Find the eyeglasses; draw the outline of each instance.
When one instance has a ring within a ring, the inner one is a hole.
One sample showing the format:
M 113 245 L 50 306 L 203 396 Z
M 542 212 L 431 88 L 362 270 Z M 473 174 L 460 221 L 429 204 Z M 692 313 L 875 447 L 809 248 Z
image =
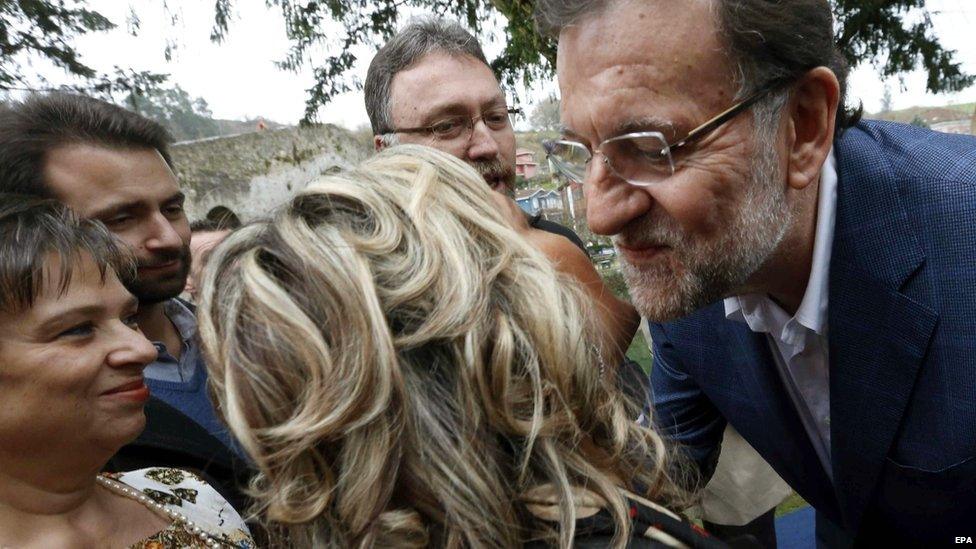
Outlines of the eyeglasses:
M 478 116 L 472 117 L 459 115 L 444 118 L 428 126 L 409 128 L 395 128 L 383 133 L 409 133 L 430 134 L 434 139 L 442 141 L 469 140 L 474 127 L 479 120 L 484 122 L 485 126 L 492 131 L 500 131 L 513 127 L 512 116 L 521 114 L 521 110 L 516 108 L 495 108 L 487 111 Z
M 631 184 L 639 186 L 653 185 L 670 177 L 675 171 L 673 156 L 674 152 L 703 138 L 747 109 L 773 91 L 788 83 L 781 81 L 767 86 L 692 130 L 684 137 L 669 145 L 663 133 L 655 131 L 636 132 L 605 139 L 592 154 L 587 147 L 579 142 L 564 140 L 549 140 L 542 142 L 548 158 L 556 172 L 577 183 L 583 183 L 594 156 L 599 154 L 612 173 Z

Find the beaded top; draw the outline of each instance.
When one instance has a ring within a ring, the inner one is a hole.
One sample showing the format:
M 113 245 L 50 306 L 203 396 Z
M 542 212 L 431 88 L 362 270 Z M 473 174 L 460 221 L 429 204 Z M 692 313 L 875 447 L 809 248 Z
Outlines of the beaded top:
M 165 468 L 149 468 L 123 473 L 106 473 L 98 478 L 100 484 L 115 492 L 138 501 L 158 513 L 172 520 L 168 527 L 130 546 L 130 549 L 199 549 L 214 547 L 252 549 L 256 546 L 242 518 L 223 498 L 220 494 L 199 477 L 187 471 Z

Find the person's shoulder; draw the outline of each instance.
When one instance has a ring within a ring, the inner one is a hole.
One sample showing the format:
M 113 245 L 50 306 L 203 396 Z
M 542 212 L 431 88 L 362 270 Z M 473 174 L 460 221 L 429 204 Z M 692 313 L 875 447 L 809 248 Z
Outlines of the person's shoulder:
M 835 144 L 841 174 L 863 175 L 866 181 L 881 175 L 891 177 L 899 181 L 910 181 L 915 186 L 930 181 L 956 181 L 971 183 L 976 175 L 976 136 L 946 133 L 909 125 L 877 120 L 866 120 L 845 131 Z
M 561 272 L 572 274 L 586 280 L 590 279 L 589 272 L 594 269 L 588 255 L 576 245 L 563 236 L 536 228 L 532 228 L 523 235 L 531 244 L 531 245 L 545 255 L 556 267 Z
M 210 535 L 231 546 L 243 549 L 254 547 L 254 542 L 243 519 L 225 499 L 217 491 L 198 475 L 189 471 L 179 469 L 162 467 L 154 467 L 108 475 L 112 478 L 138 491 L 151 501 L 165 508 L 178 512 Z
M 724 300 L 719 300 L 698 309 L 685 316 L 676 319 L 660 322 L 648 321 L 648 327 L 653 338 L 659 335 L 665 335 L 669 338 L 679 338 L 687 336 L 693 336 L 697 339 L 704 334 L 716 335 L 715 326 L 720 323 L 733 322 L 726 318 Z
M 579 236 L 571 229 L 558 223 L 546 219 L 537 214 L 530 220 L 530 226 L 535 229 L 557 236 L 562 237 L 579 249 L 585 254 L 588 254 L 585 247 L 585 244 Z

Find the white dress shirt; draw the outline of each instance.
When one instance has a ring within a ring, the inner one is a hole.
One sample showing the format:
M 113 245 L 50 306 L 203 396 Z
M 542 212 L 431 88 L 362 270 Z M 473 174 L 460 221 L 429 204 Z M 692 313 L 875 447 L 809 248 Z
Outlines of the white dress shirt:
M 746 323 L 753 332 L 766 334 L 777 369 L 796 408 L 806 431 L 828 475 L 832 477 L 830 446 L 829 369 L 827 327 L 828 296 L 828 278 L 834 232 L 837 189 L 836 159 L 832 148 L 821 171 L 815 238 L 810 275 L 804 295 L 796 314 L 791 317 L 766 294 L 750 294 L 731 297 L 724 300 L 726 318 Z

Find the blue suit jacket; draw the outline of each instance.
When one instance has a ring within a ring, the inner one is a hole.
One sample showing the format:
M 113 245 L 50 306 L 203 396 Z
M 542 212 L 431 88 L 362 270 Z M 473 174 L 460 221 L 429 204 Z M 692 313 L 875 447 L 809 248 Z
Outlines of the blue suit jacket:
M 951 543 L 955 537 L 976 534 L 976 138 L 953 136 L 891 123 L 862 122 L 835 143 L 839 177 L 835 232 L 829 276 L 828 337 L 830 364 L 831 455 L 833 482 L 823 468 L 775 368 L 765 334 L 753 334 L 745 324 L 725 319 L 723 302 L 714 303 L 678 321 L 651 325 L 655 359 L 651 378 L 658 426 L 669 436 L 683 444 L 707 476 L 727 419 L 803 498 L 849 532 L 868 543 L 881 535 Z

